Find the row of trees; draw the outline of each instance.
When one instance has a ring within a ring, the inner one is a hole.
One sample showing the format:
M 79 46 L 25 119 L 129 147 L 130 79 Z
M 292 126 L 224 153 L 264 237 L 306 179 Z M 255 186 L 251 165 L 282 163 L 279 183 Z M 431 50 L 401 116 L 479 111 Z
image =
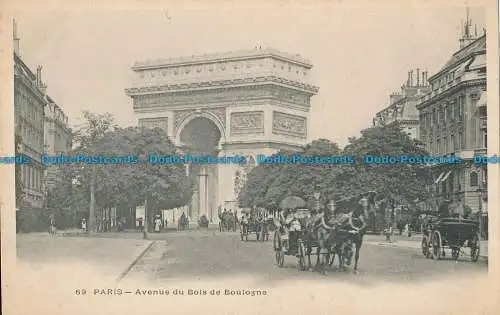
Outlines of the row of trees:
M 238 197 L 240 205 L 247 207 L 258 206 L 271 208 L 278 207 L 279 203 L 288 195 L 295 195 L 312 202 L 314 192 L 320 192 L 320 202 L 324 205 L 331 199 L 342 197 L 354 197 L 371 190 L 376 191 L 379 199 L 392 200 L 397 200 L 404 204 L 413 204 L 427 198 L 428 192 L 425 186 L 432 181 L 430 170 L 422 165 L 399 164 L 387 165 L 372 165 L 364 163 L 359 160 L 366 155 L 380 156 L 415 155 L 427 155 L 420 142 L 412 139 L 405 133 L 401 131 L 397 123 L 386 126 L 377 126 L 362 131 L 359 138 L 350 138 L 347 146 L 342 150 L 337 144 L 325 139 L 316 140 L 308 144 L 301 156 L 353 156 L 357 163 L 350 165 L 301 165 L 287 164 L 283 165 L 273 164 L 269 165 L 265 164 L 258 165 L 249 173 L 247 181 Z M 290 155 L 296 152 L 279 151 L 276 155 Z
M 118 128 L 114 122 L 114 118 L 109 114 L 95 114 L 88 112 L 83 112 L 84 123 L 76 129 L 73 136 L 74 148 L 70 154 L 74 156 L 81 154 L 88 156 L 125 156 L 129 155 L 141 157 L 136 164 L 107 165 L 83 163 L 59 166 L 63 179 L 50 192 L 47 200 L 48 206 L 62 212 L 72 211 L 76 209 L 89 209 L 88 220 L 88 231 L 93 231 L 95 227 L 96 208 L 104 209 L 126 205 L 130 207 L 145 205 L 148 216 L 160 209 L 170 209 L 188 204 L 192 195 L 192 183 L 187 176 L 182 165 L 153 165 L 147 162 L 147 154 L 170 155 L 176 154 L 176 148 L 161 128 L 149 129 L 136 127 Z M 147 217 L 145 222 L 150 221 Z

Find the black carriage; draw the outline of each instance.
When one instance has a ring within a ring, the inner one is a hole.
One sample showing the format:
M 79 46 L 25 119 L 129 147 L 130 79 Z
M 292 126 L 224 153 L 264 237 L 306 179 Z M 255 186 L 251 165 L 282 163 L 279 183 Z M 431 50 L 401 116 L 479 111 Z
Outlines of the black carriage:
M 248 234 L 256 234 L 256 240 L 267 241 L 269 238 L 269 233 L 267 216 L 263 213 L 257 213 L 257 211 L 252 210 L 246 213 L 251 216 L 248 218 L 242 218 L 240 229 L 240 234 L 241 240 L 248 241 Z
M 203 228 L 208 229 L 209 225 L 209 221 L 207 217 L 205 216 L 207 215 L 203 215 L 199 218 L 198 222 L 199 228 Z
M 465 246 L 470 248 L 470 257 L 473 262 L 479 261 L 480 253 L 480 235 L 479 222 L 474 220 L 466 219 L 455 217 L 448 217 L 440 218 L 436 216 L 431 216 L 430 220 L 424 225 L 423 238 L 421 244 L 423 254 L 426 258 L 430 258 L 438 260 L 445 256 L 445 249 L 451 250 L 451 257 L 457 261 Z

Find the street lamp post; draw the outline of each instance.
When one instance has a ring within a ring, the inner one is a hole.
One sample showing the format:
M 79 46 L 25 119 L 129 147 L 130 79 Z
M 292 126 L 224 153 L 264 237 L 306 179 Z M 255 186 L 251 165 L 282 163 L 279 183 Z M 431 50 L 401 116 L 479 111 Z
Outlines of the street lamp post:
M 331 212 L 332 213 L 334 212 L 335 208 L 335 204 L 334 200 L 330 200 L 330 202 L 328 204 L 329 209 Z
M 319 197 L 320 199 L 320 192 L 316 192 L 315 191 L 314 196 L 316 202 L 315 207 L 316 205 L 316 211 L 319 212 L 320 208 Z
M 478 211 L 479 229 L 480 237 L 484 237 L 484 231 L 483 212 L 483 204 L 482 200 L 483 194 L 483 190 L 481 187 L 477 189 L 478 195 Z

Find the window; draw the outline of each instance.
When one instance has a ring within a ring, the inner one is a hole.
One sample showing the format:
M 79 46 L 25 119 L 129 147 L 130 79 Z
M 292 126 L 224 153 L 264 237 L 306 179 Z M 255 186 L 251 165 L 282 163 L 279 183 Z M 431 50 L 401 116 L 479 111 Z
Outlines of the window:
M 463 120 L 464 112 L 464 96 L 459 96 L 458 101 L 458 116 L 459 120 Z
M 478 173 L 476 172 L 471 172 L 470 175 L 470 186 L 473 187 L 477 187 L 478 185 Z
M 483 148 L 487 148 L 487 134 L 484 134 L 483 137 Z
M 457 151 L 458 149 L 458 142 L 456 137 L 454 136 L 456 135 L 451 135 L 451 137 L 452 147 L 453 151 Z

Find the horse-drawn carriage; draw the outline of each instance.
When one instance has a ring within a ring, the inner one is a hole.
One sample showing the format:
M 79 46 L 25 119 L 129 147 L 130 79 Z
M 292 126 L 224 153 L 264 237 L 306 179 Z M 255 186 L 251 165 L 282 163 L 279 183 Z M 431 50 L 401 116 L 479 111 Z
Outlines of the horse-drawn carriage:
M 199 228 L 203 228 L 208 229 L 209 225 L 209 221 L 206 215 L 203 215 L 199 218 L 198 223 Z
M 219 214 L 219 231 L 221 232 L 225 232 L 230 231 L 235 232 L 236 230 L 237 223 L 237 219 L 235 215 L 232 212 L 228 211 L 224 211 Z
M 428 214 L 430 220 L 424 225 L 423 238 L 421 243 L 422 251 L 425 257 L 438 260 L 445 256 L 445 249 L 451 249 L 451 258 L 458 260 L 462 252 L 464 247 L 470 248 L 470 257 L 473 262 L 478 261 L 480 254 L 480 239 L 479 222 L 473 220 L 456 217 L 438 217 L 437 214 Z
M 306 249 L 307 235 L 305 227 L 306 227 L 306 220 L 310 217 L 310 213 L 308 209 L 300 209 L 295 214 L 296 218 L 301 222 L 301 229 L 298 231 L 290 231 L 286 232 L 284 227 L 278 222 L 275 223 L 276 229 L 274 233 L 273 243 L 274 247 L 276 264 L 280 267 L 284 265 L 284 260 L 285 256 L 295 256 L 297 259 L 297 266 L 299 270 L 307 270 L 306 259 Z
M 189 227 L 189 218 L 183 214 L 178 220 L 178 231 L 182 231 L 188 229 Z
M 337 255 L 339 259 L 339 269 L 343 270 L 345 266 L 350 266 L 354 255 L 354 264 L 353 271 L 357 272 L 359 254 L 366 226 L 363 218 L 366 214 L 367 205 L 361 202 L 364 197 L 359 200 L 355 198 L 339 200 L 336 204 L 332 203 L 330 211 L 326 214 L 314 215 L 307 209 L 296 210 L 291 220 L 300 223 L 288 229 L 280 222 L 276 222 L 277 229 L 274 235 L 274 249 L 277 266 L 283 266 L 285 256 L 295 256 L 297 260 L 297 266 L 299 270 L 306 270 L 312 267 L 311 260 L 312 253 L 316 253 L 317 259 L 315 267 L 319 270 L 326 272 L 325 267 L 333 265 L 333 259 Z M 289 204 L 305 205 L 305 201 L 286 202 L 286 197 L 282 209 L 293 209 Z M 334 214 L 334 207 L 340 208 L 345 213 L 337 218 Z M 348 218 L 346 222 L 343 218 Z
M 268 216 L 266 212 L 262 210 L 242 209 L 243 215 L 240 224 L 240 234 L 241 240 L 248 241 L 248 234 L 256 234 L 256 240 L 267 241 L 269 238 L 269 232 L 268 225 L 270 224 Z

